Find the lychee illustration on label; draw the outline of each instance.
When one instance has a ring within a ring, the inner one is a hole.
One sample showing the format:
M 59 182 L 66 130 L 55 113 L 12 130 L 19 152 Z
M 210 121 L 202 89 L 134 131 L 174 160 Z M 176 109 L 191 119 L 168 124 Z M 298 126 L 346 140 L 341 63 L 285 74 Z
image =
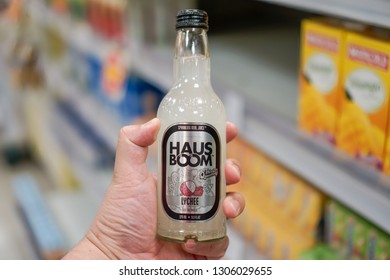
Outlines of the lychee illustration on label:
M 162 191 L 162 200 L 165 211 L 172 219 L 184 221 L 203 221 L 211 218 L 216 212 L 218 208 L 220 195 L 220 142 L 218 133 L 212 126 L 202 123 L 180 123 L 172 126 L 167 129 L 163 137 L 162 145 L 162 170 L 163 174 Z

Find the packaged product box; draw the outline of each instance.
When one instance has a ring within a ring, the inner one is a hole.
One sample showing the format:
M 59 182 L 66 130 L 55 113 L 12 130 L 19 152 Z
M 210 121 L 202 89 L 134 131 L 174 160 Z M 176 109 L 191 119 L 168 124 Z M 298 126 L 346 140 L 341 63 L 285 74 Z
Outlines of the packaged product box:
M 340 257 L 344 259 L 359 259 L 354 252 L 354 242 L 361 239 L 362 231 L 358 230 L 355 230 L 359 221 L 356 215 L 350 210 L 337 202 L 333 201 L 331 205 L 333 220 L 333 229 L 332 235 L 333 239 L 330 242 L 330 246 L 335 249 Z
M 254 147 L 251 147 L 245 157 L 246 163 L 246 167 L 245 172 L 248 179 L 255 184 L 257 184 L 261 181 L 261 177 L 262 177 L 264 173 L 262 167 L 264 159 L 265 161 L 264 157 L 260 151 Z M 258 186 L 261 188 L 261 185 Z
M 325 228 L 326 242 L 334 249 L 338 249 L 344 246 L 345 239 L 344 238 L 344 234 L 346 230 L 346 224 L 347 214 L 339 210 L 339 205 L 335 201 L 331 200 L 326 204 L 325 219 Z
M 385 150 L 385 140 L 390 108 L 389 100 L 390 84 L 390 69 L 389 65 L 390 47 L 390 40 L 379 39 L 372 36 L 353 33 L 348 33 L 344 53 L 345 57 L 342 77 L 344 90 L 341 115 L 338 124 L 337 139 L 337 147 L 349 155 L 379 170 L 383 169 Z
M 275 226 L 274 228 L 273 223 L 271 223 L 265 228 L 264 233 L 264 249 L 263 253 L 267 258 L 272 259 L 276 259 L 276 252 L 278 240 L 277 232 Z
M 279 184 L 282 184 L 282 187 L 278 187 L 284 192 L 279 192 L 279 197 L 277 202 L 277 208 L 281 210 L 285 219 L 292 221 L 296 224 L 296 226 L 300 227 L 299 219 L 302 211 L 303 203 L 305 203 L 303 193 L 304 195 L 304 184 L 300 178 L 286 169 L 281 169 L 280 167 L 279 171 L 279 180 L 276 176 L 276 181 L 275 183 L 279 181 Z
M 358 259 L 358 255 L 354 254 L 354 241 L 356 241 L 355 235 L 356 237 L 356 231 L 357 225 L 359 224 L 355 216 L 350 213 L 346 214 L 348 215 L 346 221 L 345 242 L 345 250 L 341 251 L 343 252 L 342 256 L 346 259 Z
M 300 258 L 300 255 L 305 251 L 311 248 L 315 245 L 317 241 L 316 240 L 311 238 L 307 238 L 298 234 L 299 235 L 296 235 L 288 236 L 289 244 L 290 244 L 289 253 L 289 259 L 295 260 Z
M 264 158 L 264 160 L 262 163 L 261 167 L 262 171 L 262 175 L 259 181 L 259 185 L 261 185 L 261 190 L 263 197 L 267 200 L 271 200 L 272 198 L 273 187 L 276 174 L 278 170 L 279 169 L 277 164 L 273 161 L 268 158 Z
M 326 241 L 336 252 L 343 259 L 390 259 L 390 235 L 386 233 L 359 215 L 336 201 L 332 200 L 327 203 L 326 210 L 326 217 L 325 231 L 327 236 Z
M 227 144 L 227 148 L 226 152 L 227 158 L 234 158 L 238 160 L 239 160 L 240 141 L 240 137 L 238 136 L 232 141 Z
M 387 177 L 390 176 L 390 107 L 389 109 L 388 124 L 385 142 L 384 160 L 383 167 L 383 171 L 384 173 Z M 389 91 L 390 93 L 390 88 Z
M 316 238 L 309 238 L 303 235 L 293 227 L 283 221 L 269 219 L 267 224 L 265 222 L 263 231 L 266 235 L 259 239 L 263 242 L 262 248 L 264 248 L 264 254 L 270 258 L 280 260 L 299 259 L 300 254 L 304 251 L 307 250 L 316 244 Z
M 280 166 L 277 166 L 277 170 L 274 172 L 274 176 L 273 180 L 271 198 L 275 208 L 282 212 L 285 212 L 285 207 L 286 209 L 290 196 L 290 190 L 291 192 L 290 183 L 290 178 L 288 173 L 285 169 Z
M 367 241 L 367 248 L 365 257 L 366 259 L 377 260 L 389 260 L 390 258 L 390 235 L 374 227 L 372 227 L 368 229 Z
M 319 244 L 315 246 L 314 247 L 302 252 L 299 258 L 305 260 L 339 260 L 340 258 L 336 252 L 336 251 L 332 249 L 329 245 L 325 244 Z
M 383 167 L 383 171 L 388 177 L 390 174 L 390 123 L 389 121 L 389 126 L 387 130 L 386 141 L 385 149 L 384 162 Z
M 324 201 L 324 195 L 314 188 L 314 187 L 303 181 L 299 180 L 297 183 L 300 191 L 300 196 L 299 200 L 300 202 L 300 206 L 298 214 L 296 220 L 297 225 L 301 228 L 303 234 L 307 234 L 315 236 L 318 225 L 322 216 L 322 212 Z
M 259 251 L 259 252 L 263 253 L 265 252 L 266 244 L 266 230 L 270 228 L 270 224 L 269 219 L 264 211 L 259 211 L 256 216 L 256 218 L 254 222 L 254 231 L 253 242 Z
M 275 206 L 269 197 L 264 196 L 264 193 L 258 192 L 256 196 L 255 203 L 253 225 L 253 232 L 252 239 L 254 243 L 260 252 L 270 258 L 274 257 L 277 239 L 277 231 L 279 224 L 283 224 L 281 213 Z M 246 199 L 254 200 L 251 197 Z
M 302 205 L 304 203 L 302 193 L 302 184 L 299 179 L 299 178 L 283 167 L 279 165 L 276 165 L 272 189 L 271 197 L 270 201 L 272 205 L 274 215 L 278 215 L 280 217 L 276 218 L 283 224 L 287 225 L 292 228 L 296 228 L 299 232 L 301 227 L 302 229 L 301 222 L 299 221 Z
M 233 227 L 240 231 L 247 240 L 253 240 L 254 224 L 255 219 L 256 221 L 259 204 L 258 199 L 261 199 L 257 195 L 253 186 L 246 178 L 242 178 L 239 184 L 238 183 L 239 190 L 246 200 L 246 204 L 244 212 L 237 218 L 232 221 Z
M 302 201 L 301 200 L 301 192 L 302 192 L 300 180 L 299 178 L 291 174 L 289 175 L 290 179 L 288 182 L 290 190 L 289 191 L 289 199 L 285 208 L 285 215 L 290 219 L 294 221 L 296 221 L 298 217 L 300 210 Z
M 336 25 L 321 19 L 307 19 L 302 21 L 301 30 L 301 52 L 299 82 L 299 109 L 298 124 L 300 129 L 330 143 L 335 143 L 335 138 L 337 126 L 337 122 L 340 110 L 340 101 L 342 93 L 341 77 L 343 62 L 343 52 L 346 34 L 345 29 Z

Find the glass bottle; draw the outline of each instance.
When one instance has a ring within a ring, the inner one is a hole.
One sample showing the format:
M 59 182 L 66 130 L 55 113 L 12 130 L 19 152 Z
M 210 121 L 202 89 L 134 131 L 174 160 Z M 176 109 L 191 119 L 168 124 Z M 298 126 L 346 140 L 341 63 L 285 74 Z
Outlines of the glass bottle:
M 226 235 L 226 219 L 221 206 L 226 193 L 225 170 L 226 144 L 226 115 L 223 103 L 215 93 L 212 87 L 210 79 L 210 62 L 207 39 L 208 21 L 208 14 L 202 10 L 192 9 L 181 10 L 177 15 L 176 28 L 177 32 L 174 61 L 174 81 L 173 86 L 160 104 L 157 115 L 161 122 L 161 126 L 158 136 L 158 167 L 159 171 L 158 186 L 158 212 L 157 235 L 162 239 L 179 242 L 184 242 L 189 239 L 193 239 L 197 241 L 205 241 L 221 239 Z

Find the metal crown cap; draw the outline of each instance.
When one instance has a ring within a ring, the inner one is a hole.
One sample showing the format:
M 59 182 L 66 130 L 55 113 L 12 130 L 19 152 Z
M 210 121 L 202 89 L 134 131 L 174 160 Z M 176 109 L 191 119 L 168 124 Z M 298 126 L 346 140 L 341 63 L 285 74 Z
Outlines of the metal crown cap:
M 176 18 L 177 18 L 176 23 L 176 29 L 187 28 L 201 28 L 207 30 L 208 30 L 208 15 L 205 11 L 198 9 L 185 9 L 180 11 L 179 11 Z

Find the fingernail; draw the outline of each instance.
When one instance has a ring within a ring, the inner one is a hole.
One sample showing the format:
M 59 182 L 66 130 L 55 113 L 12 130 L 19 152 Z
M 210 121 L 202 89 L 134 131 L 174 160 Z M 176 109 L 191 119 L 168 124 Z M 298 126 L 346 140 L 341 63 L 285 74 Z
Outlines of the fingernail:
M 141 126 L 141 129 L 146 129 L 146 130 L 150 129 L 155 126 L 157 125 L 155 124 L 159 121 L 158 118 L 154 118 L 149 121 L 145 123 Z M 157 128 L 154 132 L 153 137 L 154 141 L 157 138 L 158 130 Z
M 233 166 L 232 164 L 234 171 L 239 178 L 241 175 L 241 170 L 240 166 L 235 163 L 233 163 Z
M 155 125 L 155 123 L 157 120 L 157 118 L 154 118 L 150 120 L 149 121 L 143 124 L 142 123 L 142 128 L 149 128 L 154 125 Z
M 191 250 L 195 249 L 196 246 L 196 242 L 193 240 L 192 239 L 188 240 L 185 244 L 185 246 L 187 250 Z
M 241 209 L 240 204 L 237 200 L 233 199 L 231 199 L 230 203 L 232 208 L 233 208 L 237 216 L 239 214 Z

